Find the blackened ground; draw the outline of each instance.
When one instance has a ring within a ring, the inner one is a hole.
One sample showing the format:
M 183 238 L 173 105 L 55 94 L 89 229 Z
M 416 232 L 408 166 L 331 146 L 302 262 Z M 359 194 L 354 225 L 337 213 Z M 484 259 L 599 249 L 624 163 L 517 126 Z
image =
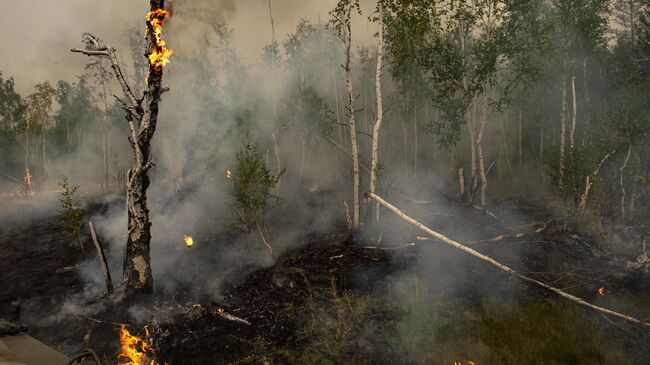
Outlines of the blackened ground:
M 107 364 L 115 363 L 119 345 L 117 323 L 130 323 L 132 332 L 142 333 L 143 324 L 151 325 L 158 360 L 169 365 L 237 363 L 364 363 L 381 364 L 404 363 L 454 363 L 435 351 L 438 360 L 429 362 L 419 353 L 410 358 L 405 354 L 411 338 L 394 330 L 412 316 L 413 308 L 404 309 L 403 303 L 431 306 L 441 298 L 454 304 L 442 317 L 415 318 L 415 325 L 452 318 L 452 329 L 464 320 L 483 324 L 494 322 L 481 309 L 487 296 L 524 304 L 549 299 L 548 293 L 527 286 L 478 260 L 433 241 L 417 241 L 417 246 L 393 250 L 366 248 L 374 244 L 351 242 L 339 227 L 298 238 L 295 248 L 280 255 L 272 267 L 241 267 L 221 285 L 219 301 L 199 282 L 194 289 L 191 279 L 174 292 L 160 291 L 146 303 L 113 303 L 111 299 L 96 294 L 82 295 L 86 288 L 79 278 L 78 266 L 83 258 L 78 247 L 69 244 L 61 232 L 55 208 L 42 215 L 30 211 L 29 205 L 20 205 L 15 215 L 2 212 L 0 239 L 0 303 L 4 309 L 16 301 L 21 303 L 33 336 L 73 356 L 87 345 L 99 352 Z M 510 236 L 500 240 L 471 244 L 477 249 L 530 276 L 546 281 L 597 304 L 620 310 L 644 318 L 648 316 L 647 306 L 639 305 L 650 297 L 650 277 L 646 271 L 628 267 L 638 252 L 633 245 L 622 247 L 626 241 L 634 241 L 623 232 L 615 242 L 604 236 L 591 236 L 574 230 L 562 216 L 551 221 L 552 215 L 539 205 L 511 201 L 498 204 L 494 211 L 498 219 L 474 208 L 442 204 L 414 204 L 403 209 L 429 226 L 463 242 L 486 239 L 503 234 Z M 637 363 L 649 363 L 648 334 L 624 323 L 615 322 L 569 304 L 569 309 L 594 320 L 595 326 L 585 328 L 609 333 Z M 422 233 L 411 229 L 398 219 L 385 214 L 385 246 L 411 242 Z M 229 241 L 232 237 L 212 237 L 204 252 L 200 246 L 191 254 L 217 256 L 238 247 L 217 246 L 216 241 Z M 555 362 L 562 364 L 585 363 L 579 354 L 569 353 L 568 360 Z M 404 276 L 415 289 L 404 294 Z M 106 208 L 105 203 L 87 208 L 94 213 Z M 196 271 L 211 276 L 209 264 Z M 605 297 L 598 293 L 599 287 L 607 288 Z M 80 298 L 66 304 L 60 303 L 76 296 Z M 472 333 L 460 333 L 459 338 L 471 337 Z M 453 332 L 447 331 L 444 338 L 453 338 Z M 514 336 L 527 336 L 517 329 Z M 415 340 L 428 333 L 416 333 Z M 532 328 L 539 324 L 524 323 Z
M 30 300 L 53 305 L 70 291 L 78 291 L 82 286 L 77 276 L 75 267 L 84 257 L 79 246 L 75 246 L 65 236 L 62 231 L 55 205 L 45 213 L 35 207 L 31 201 L 16 201 L 11 204 L 3 205 L 3 218 L 0 222 L 0 309 L 4 310 L 0 317 L 12 317 L 16 313 L 7 313 L 15 310 L 23 301 Z
M 389 251 L 350 246 L 342 242 L 331 241 L 315 244 L 287 253 L 272 267 L 253 272 L 240 282 L 233 283 L 225 288 L 223 302 L 204 303 L 190 311 L 177 316 L 167 325 L 161 326 L 158 338 L 159 358 L 170 364 L 193 364 L 228 363 L 247 358 L 259 360 L 277 348 L 302 346 L 308 341 L 299 334 L 309 307 L 318 306 L 327 311 L 331 300 L 344 291 L 353 291 L 358 294 L 382 291 L 386 283 L 385 278 L 402 269 L 413 259 L 411 250 L 391 255 Z M 251 324 L 243 323 L 218 313 L 219 309 L 223 309 L 225 313 L 244 319 Z

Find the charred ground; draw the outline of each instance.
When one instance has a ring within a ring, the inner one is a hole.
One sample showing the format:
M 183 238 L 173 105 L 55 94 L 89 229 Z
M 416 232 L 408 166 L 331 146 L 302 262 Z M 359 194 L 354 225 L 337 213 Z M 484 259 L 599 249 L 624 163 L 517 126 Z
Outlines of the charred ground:
M 302 236 L 270 266 L 244 265 L 217 279 L 222 282 L 218 290 L 206 285 L 215 271 L 209 267 L 237 235 L 214 234 L 178 267 L 186 271 L 187 281 L 175 283 L 174 290 L 164 286 L 148 301 L 115 304 L 96 284 L 87 284 L 80 275 L 84 265 L 96 265 L 95 258 L 66 243 L 55 211 L 3 227 L 1 256 L 12 265 L 2 265 L 2 278 L 10 278 L 0 292 L 3 308 L 20 308 L 33 336 L 71 355 L 87 345 L 99 351 L 107 363 L 113 363 L 119 350 L 118 323 L 127 323 L 134 333 L 149 325 L 159 361 L 173 364 L 242 363 L 445 363 L 471 360 L 480 363 L 515 363 L 537 358 L 539 362 L 569 363 L 574 359 L 602 364 L 650 361 L 646 331 L 591 313 L 530 287 L 460 253 L 431 241 L 415 241 L 418 232 L 406 229 L 398 233 L 386 232 L 387 241 L 378 249 L 374 243 L 350 240 L 343 225 L 330 232 L 316 232 Z M 418 202 L 411 205 L 413 214 L 424 214 L 435 208 L 438 213 L 430 225 L 470 242 L 505 235 L 497 241 L 472 243 L 473 247 L 536 278 L 564 288 L 596 304 L 618 309 L 643 318 L 650 295 L 648 271 L 634 265 L 638 249 L 625 229 L 610 237 L 590 236 L 575 229 L 568 220 L 530 203 L 504 201 L 493 211 L 497 218 L 471 207 L 451 205 L 443 212 L 432 202 Z M 100 212 L 116 202 L 88 204 L 85 209 Z M 526 337 L 526 343 L 540 341 L 536 346 L 517 344 L 517 338 Z M 602 287 L 607 291 L 603 297 L 597 290 Z M 452 224 L 462 218 L 462 226 Z

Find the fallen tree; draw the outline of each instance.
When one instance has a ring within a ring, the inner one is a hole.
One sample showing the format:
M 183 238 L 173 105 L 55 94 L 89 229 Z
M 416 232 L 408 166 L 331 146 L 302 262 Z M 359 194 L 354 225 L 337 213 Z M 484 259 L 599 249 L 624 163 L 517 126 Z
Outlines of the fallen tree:
M 598 312 L 646 327 L 650 327 L 650 323 L 635 318 L 618 312 L 594 305 L 564 291 L 537 280 L 524 275 L 509 267 L 500 263 L 492 258 L 464 245 L 445 236 L 431 229 L 407 215 L 403 212 L 374 193 L 366 193 L 366 197 L 374 200 L 388 209 L 407 222 L 413 225 L 435 238 L 448 245 L 463 251 L 488 263 L 507 273 L 524 281 L 552 292 L 566 299 Z

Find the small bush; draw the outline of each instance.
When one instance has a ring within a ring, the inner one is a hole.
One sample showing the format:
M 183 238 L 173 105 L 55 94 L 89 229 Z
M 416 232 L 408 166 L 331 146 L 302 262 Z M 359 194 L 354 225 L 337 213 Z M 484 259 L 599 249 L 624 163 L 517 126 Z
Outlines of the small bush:
M 250 231 L 257 226 L 263 226 L 265 214 L 270 200 L 273 196 L 270 191 L 277 185 L 284 170 L 277 175 L 273 175 L 269 170 L 257 144 L 246 141 L 239 152 L 238 151 L 236 170 L 234 174 L 234 188 L 233 192 L 240 218 L 242 224 Z
M 60 219 L 63 229 L 64 234 L 71 244 L 79 244 L 83 252 L 83 246 L 81 242 L 81 232 L 83 225 L 83 221 L 82 210 L 74 205 L 74 197 L 78 189 L 78 186 L 70 185 L 67 177 L 64 177 L 63 182 L 59 184 L 63 189 L 61 193 L 62 196 L 60 200 L 61 204 L 60 215 Z

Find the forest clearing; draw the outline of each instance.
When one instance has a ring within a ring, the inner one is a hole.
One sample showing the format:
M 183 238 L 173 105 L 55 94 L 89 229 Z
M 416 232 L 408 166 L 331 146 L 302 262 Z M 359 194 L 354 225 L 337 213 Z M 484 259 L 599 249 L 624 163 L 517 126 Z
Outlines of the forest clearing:
M 290 0 L 155 0 L 121 3 L 72 0 L 64 4 L 12 4 L 0 20 L 1 27 L 25 27 L 28 18 L 43 19 L 43 28 L 25 28 L 25 39 L 3 31 L 8 51 L 0 64 L 0 365 L 91 364 L 149 365 L 210 364 L 650 364 L 650 148 L 650 3 L 646 0 L 337 0 L 297 2 Z

